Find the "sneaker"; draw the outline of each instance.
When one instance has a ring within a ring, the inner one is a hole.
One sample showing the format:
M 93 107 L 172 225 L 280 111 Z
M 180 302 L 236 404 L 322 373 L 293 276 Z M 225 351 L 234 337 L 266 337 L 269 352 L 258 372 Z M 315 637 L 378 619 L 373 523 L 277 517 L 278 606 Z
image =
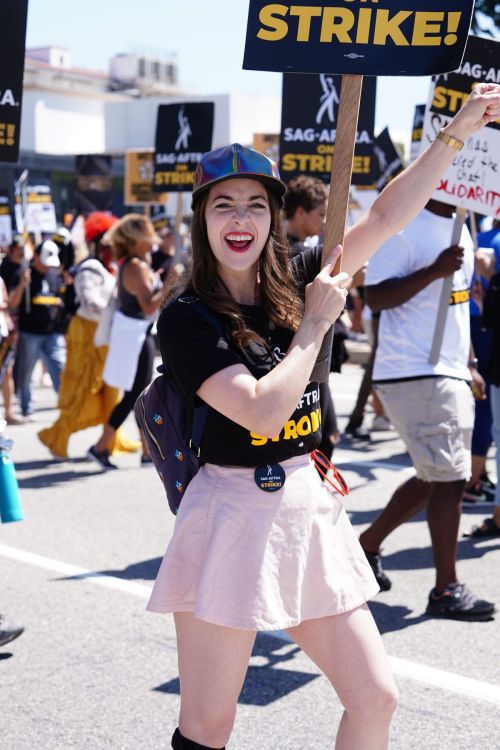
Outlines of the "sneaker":
M 391 589 L 392 583 L 389 577 L 385 573 L 382 567 L 381 556 L 379 553 L 371 552 L 363 550 L 367 560 L 373 572 L 381 591 L 387 591 Z
M 365 427 L 361 425 L 357 427 L 351 427 L 348 425 L 345 430 L 345 435 L 353 441 L 370 441 L 370 433 Z
M 481 483 L 477 481 L 477 483 L 464 489 L 463 496 L 462 498 L 464 503 L 468 505 L 492 505 L 494 501 L 494 495 L 483 490 Z
M 465 584 L 456 582 L 447 585 L 441 595 L 437 595 L 434 588 L 430 593 L 426 613 L 431 616 L 435 617 L 460 620 L 479 621 L 483 621 L 492 619 L 495 612 L 495 606 L 493 603 L 479 599 L 469 590 Z
M 384 431 L 393 430 L 392 425 L 387 417 L 383 415 L 374 416 L 371 427 L 371 431 Z
M 141 462 L 140 460 L 141 465 L 151 465 L 153 462 L 151 456 L 142 454 L 144 455 L 141 456 Z
M 1 614 L 0 615 L 0 647 L 8 643 L 16 638 L 22 634 L 25 628 L 19 624 L 9 621 L 7 617 Z
M 479 481 L 482 491 L 486 493 L 486 495 L 492 496 L 494 500 L 496 489 L 496 485 L 485 472 L 479 477 Z
M 117 469 L 118 467 L 109 460 L 109 454 L 107 450 L 106 451 L 98 452 L 95 446 L 92 446 L 87 453 L 87 457 L 93 460 L 104 470 L 108 470 Z

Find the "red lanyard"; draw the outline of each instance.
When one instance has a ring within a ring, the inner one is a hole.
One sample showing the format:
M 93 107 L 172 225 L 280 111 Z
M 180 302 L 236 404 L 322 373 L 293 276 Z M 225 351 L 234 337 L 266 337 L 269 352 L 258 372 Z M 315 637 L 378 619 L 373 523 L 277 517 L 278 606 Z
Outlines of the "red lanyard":
M 346 481 L 341 474 L 323 453 L 317 449 L 314 449 L 310 455 L 316 468 L 327 483 L 331 485 L 332 488 L 342 496 L 345 496 L 349 494 L 349 488 Z M 332 473 L 333 477 L 332 479 L 327 475 L 329 471 Z

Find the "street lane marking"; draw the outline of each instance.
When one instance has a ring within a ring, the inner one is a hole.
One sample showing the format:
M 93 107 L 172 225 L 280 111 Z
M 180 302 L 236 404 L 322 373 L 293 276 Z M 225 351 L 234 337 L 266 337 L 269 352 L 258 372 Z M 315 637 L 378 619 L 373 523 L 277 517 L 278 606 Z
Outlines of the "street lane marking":
M 128 593 L 143 599 L 149 599 L 152 590 L 147 586 L 113 576 L 97 572 L 93 572 L 89 570 L 43 556 L 0 544 L 0 554 L 13 560 L 22 562 L 78 580 L 87 580 L 94 584 Z
M 500 706 L 500 686 L 466 677 L 396 657 L 389 657 L 394 674 L 422 683 L 484 701 Z M 0 555 L 15 561 L 26 563 L 39 568 L 67 576 L 73 579 L 80 580 L 127 593 L 142 599 L 149 599 L 151 591 L 150 587 L 113 576 L 93 571 L 46 557 L 5 545 L 0 544 Z M 279 637 L 286 641 L 291 640 L 283 631 L 274 631 L 266 634 Z
M 346 467 L 353 466 L 353 467 L 360 466 L 370 468 L 379 468 L 391 470 L 400 470 L 408 472 L 415 472 L 414 467 L 394 463 L 390 463 L 383 461 L 376 461 L 378 460 L 370 461 L 356 460 L 340 459 L 339 461 L 335 460 L 335 466 L 342 466 Z

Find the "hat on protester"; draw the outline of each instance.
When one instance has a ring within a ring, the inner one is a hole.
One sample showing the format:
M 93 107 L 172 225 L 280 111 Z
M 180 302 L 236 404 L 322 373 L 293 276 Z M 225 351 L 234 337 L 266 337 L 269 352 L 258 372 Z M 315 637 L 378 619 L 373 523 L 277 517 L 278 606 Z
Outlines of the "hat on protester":
M 53 236 L 53 240 L 56 244 L 61 245 L 68 245 L 71 241 L 71 234 L 69 230 L 65 227 L 59 227 L 57 231 Z
M 211 151 L 205 154 L 197 165 L 194 180 L 192 198 L 192 208 L 194 209 L 199 198 L 214 185 L 222 181 L 233 178 L 247 178 L 257 180 L 269 188 L 281 202 L 287 186 L 281 181 L 276 163 L 263 154 L 234 142 L 234 144 Z
M 49 268 L 60 268 L 59 249 L 56 243 L 51 240 L 46 240 L 36 248 L 36 253 L 39 257 L 42 264 Z
M 89 214 L 89 215 L 85 221 L 84 227 L 85 239 L 87 243 L 92 242 L 98 242 L 118 219 L 113 215 L 103 212 L 97 211 Z

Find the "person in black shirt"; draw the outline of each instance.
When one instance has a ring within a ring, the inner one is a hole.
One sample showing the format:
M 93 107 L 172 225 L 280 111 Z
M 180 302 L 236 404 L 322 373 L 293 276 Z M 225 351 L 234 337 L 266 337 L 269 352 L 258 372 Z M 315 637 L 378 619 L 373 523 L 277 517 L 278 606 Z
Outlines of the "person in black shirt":
M 193 184 L 192 271 L 182 293 L 163 309 L 157 325 L 163 366 L 177 387 L 188 411 L 198 402 L 207 404 L 206 426 L 200 448 L 201 467 L 183 494 L 175 526 L 148 604 L 150 611 L 175 613 L 181 692 L 180 721 L 171 741 L 174 750 L 199 750 L 224 747 L 230 736 L 238 700 L 257 631 L 284 628 L 329 678 L 345 707 L 336 742 L 336 750 L 383 750 L 388 747 L 390 723 L 398 695 L 379 633 L 365 601 L 379 589 L 339 499 L 321 482 L 309 454 L 321 439 L 318 385 L 310 379 L 324 336 L 345 305 L 347 281 L 386 239 L 402 229 L 423 207 L 456 154 L 455 148 L 483 125 L 500 117 L 500 85 L 479 84 L 448 126 L 421 156 L 382 191 L 367 215 L 345 232 L 344 273 L 330 276 L 341 249 L 335 247 L 322 270 L 320 252 L 310 249 L 291 261 L 279 209 L 284 189 L 275 164 L 262 155 L 236 144 L 206 154 L 198 164 Z M 193 296 L 219 317 L 227 333 L 222 336 L 195 309 Z
M 20 283 L 23 270 L 22 266 L 24 258 L 24 241 L 21 235 L 16 235 L 9 247 L 8 254 L 5 256 L 0 264 L 0 277 L 4 280 L 8 293 L 11 293 Z
M 64 280 L 60 272 L 59 252 L 56 244 L 49 239 L 37 247 L 28 272 L 23 275 L 20 283 L 10 295 L 10 304 L 18 310 L 19 340 L 17 354 L 17 386 L 23 416 L 29 418 L 32 414 L 31 391 L 31 378 L 36 362 L 42 357 L 56 392 L 59 390 L 60 376 L 66 362 L 66 347 L 63 332 L 64 322 L 63 311 Z

